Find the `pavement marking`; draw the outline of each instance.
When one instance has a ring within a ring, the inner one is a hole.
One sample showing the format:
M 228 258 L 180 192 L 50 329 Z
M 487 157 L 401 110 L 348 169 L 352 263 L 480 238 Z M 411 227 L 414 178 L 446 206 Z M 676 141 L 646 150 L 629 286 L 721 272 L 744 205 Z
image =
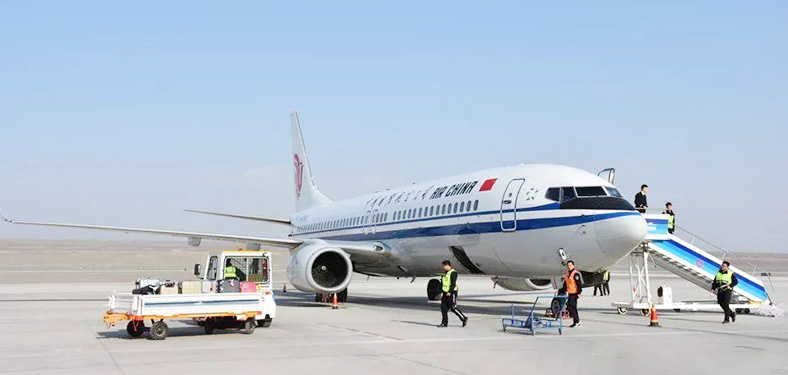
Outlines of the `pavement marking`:
M 451 342 L 462 341 L 519 340 L 533 336 L 523 333 L 516 335 L 512 335 L 504 334 L 497 336 L 467 337 L 463 338 L 427 338 L 415 339 L 385 340 L 352 341 L 339 344 L 353 345 L 405 343 Z M 663 331 L 661 332 L 618 333 L 581 334 L 577 335 L 538 335 L 539 339 L 548 338 L 564 338 L 568 339 L 575 338 L 619 337 L 656 336 L 707 334 L 707 332 L 691 331 Z

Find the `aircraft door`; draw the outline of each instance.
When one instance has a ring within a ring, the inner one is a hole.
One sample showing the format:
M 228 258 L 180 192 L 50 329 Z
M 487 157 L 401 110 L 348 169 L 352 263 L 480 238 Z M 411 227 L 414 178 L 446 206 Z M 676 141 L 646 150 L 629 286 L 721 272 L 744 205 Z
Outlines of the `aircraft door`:
M 517 224 L 516 223 L 516 205 L 520 190 L 525 180 L 523 179 L 514 179 L 509 182 L 502 198 L 500 211 L 501 219 L 501 227 L 503 231 L 516 231 Z
M 366 212 L 362 219 L 362 223 L 363 233 L 366 235 L 370 233 L 371 217 L 371 211 L 366 211 Z
M 373 210 L 370 217 L 371 221 L 370 224 L 369 233 L 372 234 L 376 233 L 376 226 L 377 224 L 380 220 L 381 214 L 377 211 L 379 210 Z

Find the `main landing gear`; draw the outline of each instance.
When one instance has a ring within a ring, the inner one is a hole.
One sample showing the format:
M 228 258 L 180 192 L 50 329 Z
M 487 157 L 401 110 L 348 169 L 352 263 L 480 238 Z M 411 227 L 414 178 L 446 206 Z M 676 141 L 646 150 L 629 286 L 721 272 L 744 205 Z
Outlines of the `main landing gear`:
M 331 303 L 333 298 L 333 294 L 316 293 L 314 301 L 316 302 Z M 339 303 L 343 303 L 347 301 L 348 293 L 347 287 L 341 291 L 337 293 L 337 299 Z

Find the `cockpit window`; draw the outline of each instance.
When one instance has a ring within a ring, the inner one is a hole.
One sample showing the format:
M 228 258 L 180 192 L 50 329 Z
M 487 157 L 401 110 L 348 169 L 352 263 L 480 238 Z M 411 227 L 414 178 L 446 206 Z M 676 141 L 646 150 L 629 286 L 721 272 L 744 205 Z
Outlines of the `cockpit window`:
M 594 186 L 590 187 L 575 187 L 578 196 L 582 197 L 605 196 L 607 195 L 604 189 L 600 186 Z
M 560 201 L 560 190 L 561 189 L 553 187 L 555 188 L 549 188 L 546 193 L 546 198 L 557 202 Z
M 622 196 L 619 191 L 615 188 L 611 187 L 606 187 L 606 189 L 611 196 L 617 197 L 621 198 Z
M 575 191 L 573 187 L 564 187 L 560 189 L 562 193 L 560 201 L 563 202 L 573 199 L 577 197 L 575 193 Z

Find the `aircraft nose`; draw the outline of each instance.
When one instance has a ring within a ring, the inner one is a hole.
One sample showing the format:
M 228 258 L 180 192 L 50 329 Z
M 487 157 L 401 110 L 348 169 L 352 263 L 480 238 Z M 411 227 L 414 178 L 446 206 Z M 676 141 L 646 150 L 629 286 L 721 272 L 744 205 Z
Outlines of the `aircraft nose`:
M 595 230 L 598 244 L 602 252 L 613 260 L 617 260 L 626 255 L 645 239 L 647 231 L 647 225 L 645 220 L 641 214 L 633 214 L 631 215 L 620 216 L 595 222 Z

